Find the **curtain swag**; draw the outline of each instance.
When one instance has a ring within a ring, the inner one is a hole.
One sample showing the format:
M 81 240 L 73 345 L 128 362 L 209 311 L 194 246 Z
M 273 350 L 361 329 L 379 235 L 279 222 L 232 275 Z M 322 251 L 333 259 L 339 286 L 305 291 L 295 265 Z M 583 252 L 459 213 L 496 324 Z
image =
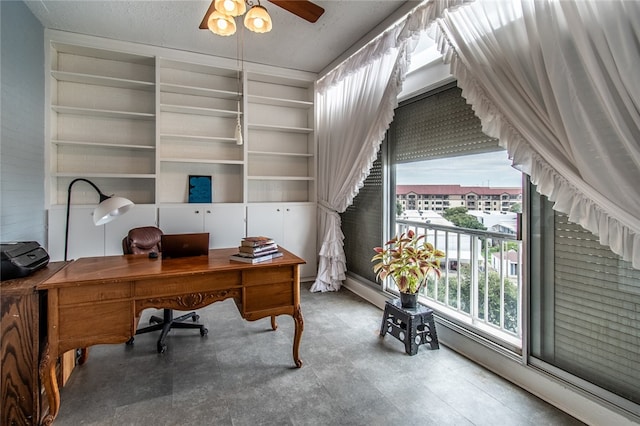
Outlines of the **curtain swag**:
M 640 108 L 640 74 L 636 69 L 640 61 L 640 2 L 585 0 L 581 1 L 522 0 L 518 1 L 479 2 L 443 14 L 437 25 L 436 42 L 466 98 L 482 122 L 484 132 L 498 139 L 507 150 L 514 165 L 530 176 L 538 191 L 554 202 L 554 209 L 569 215 L 570 220 L 599 236 L 600 242 L 640 269 Z
M 346 265 L 340 216 L 351 203 L 363 184 L 375 159 L 385 133 L 393 117 L 393 112 L 397 105 L 397 97 L 401 89 L 419 34 L 429 26 L 446 9 L 466 2 L 467 0 L 432 0 L 419 5 L 402 21 L 384 33 L 316 82 L 318 118 L 318 233 L 320 243 L 318 275 L 310 291 L 338 291 L 345 277 Z

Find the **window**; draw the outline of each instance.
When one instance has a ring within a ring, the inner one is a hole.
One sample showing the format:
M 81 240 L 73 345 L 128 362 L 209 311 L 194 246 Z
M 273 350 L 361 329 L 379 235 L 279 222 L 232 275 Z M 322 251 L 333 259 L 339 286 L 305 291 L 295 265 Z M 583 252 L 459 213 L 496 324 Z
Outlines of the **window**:
M 510 274 L 511 276 L 515 276 L 519 274 L 519 264 L 516 262 L 511 262 L 509 266 L 510 266 Z
M 586 387 L 595 385 L 612 393 L 603 395 L 596 390 L 599 395 L 625 407 L 625 399 L 640 405 L 640 315 L 640 272 L 598 242 L 598 238 L 578 225 L 569 222 L 567 216 L 553 211 L 549 200 L 531 191 L 531 233 L 534 237 L 531 246 L 531 318 L 530 342 L 532 363 L 548 369 L 549 366 L 570 373 L 570 381 L 583 380 Z M 637 405 L 627 408 L 639 415 Z
M 480 123 L 456 86 L 449 86 L 403 103 L 397 108 L 379 159 L 353 204 L 341 217 L 348 274 L 364 278 L 377 287 L 370 260 L 373 255 L 372 248 L 381 244 L 401 227 L 419 226 L 418 232 L 424 232 L 432 242 L 448 253 L 442 278 L 429 284 L 422 295 L 423 301 L 441 312 L 446 311 L 450 317 L 515 351 L 521 350 L 520 320 L 522 279 L 520 242 L 516 240 L 517 228 L 517 212 L 501 212 L 500 203 L 494 208 L 491 200 L 505 193 L 521 197 L 521 174 L 511 167 L 509 159 L 496 141 L 482 133 Z M 452 207 L 467 212 L 454 220 L 463 230 L 444 217 Z M 481 203 L 481 210 L 477 210 L 477 200 L 482 197 L 486 200 Z M 416 199 L 433 200 L 421 204 Z
M 365 183 L 354 203 L 343 215 L 348 274 L 358 274 L 375 283 L 370 264 L 372 248 L 397 229 L 415 229 L 425 233 L 431 242 L 448 245 L 443 278 L 430 280 L 420 299 L 450 321 L 517 353 L 522 353 L 522 320 L 523 264 L 529 272 L 528 306 L 529 318 L 527 362 L 640 416 L 640 272 L 599 244 L 597 238 L 552 210 L 550 202 L 528 187 L 524 198 L 520 174 L 510 167 L 510 162 L 495 141 L 481 134 L 478 121 L 474 132 L 459 131 L 471 122 L 445 104 L 454 102 L 459 110 L 469 108 L 453 86 L 399 105 L 372 175 Z M 467 209 L 486 229 L 460 229 L 438 222 L 450 208 Z M 519 221 L 497 220 L 521 211 L 526 207 L 527 258 L 523 258 Z M 406 202 L 408 192 L 427 200 L 447 200 L 441 207 L 438 201 L 425 202 L 420 210 L 411 211 Z M 472 171 L 470 181 L 452 181 L 449 176 L 461 177 Z M 416 185 L 434 185 L 429 192 L 416 192 Z M 494 194 L 479 189 L 496 187 L 502 190 Z M 512 174 L 513 181 L 504 182 L 499 179 Z M 446 126 L 456 126 L 456 132 L 447 130 Z M 491 173 L 500 170 L 498 178 Z

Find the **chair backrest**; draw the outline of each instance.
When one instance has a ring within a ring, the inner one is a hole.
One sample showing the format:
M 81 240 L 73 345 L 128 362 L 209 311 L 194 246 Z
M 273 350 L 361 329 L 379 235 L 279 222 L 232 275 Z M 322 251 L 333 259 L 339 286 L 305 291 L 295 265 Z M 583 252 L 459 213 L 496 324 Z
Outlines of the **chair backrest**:
M 140 227 L 131 229 L 126 237 L 125 236 L 122 242 L 124 254 L 146 254 L 152 252 L 160 253 L 161 249 L 161 237 L 163 233 L 159 228 L 152 226 L 148 226 L 146 227 Z

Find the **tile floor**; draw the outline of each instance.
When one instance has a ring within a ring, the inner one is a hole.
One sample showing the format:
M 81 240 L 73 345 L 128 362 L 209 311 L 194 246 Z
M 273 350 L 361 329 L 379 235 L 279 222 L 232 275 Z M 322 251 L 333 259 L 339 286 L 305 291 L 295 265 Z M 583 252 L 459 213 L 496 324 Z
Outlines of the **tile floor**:
M 232 300 L 216 303 L 198 312 L 209 329 L 209 335 L 201 338 L 197 330 L 174 330 L 169 335 L 167 353 L 156 353 L 156 333 L 137 336 L 134 345 L 100 345 L 91 348 L 88 363 L 76 369 L 61 394 L 61 409 L 55 425 L 351 425 L 578 425 L 582 423 L 441 345 L 439 351 L 422 344 L 416 356 L 405 355 L 403 344 L 389 335 L 380 340 L 379 331 L 382 311 L 344 289 L 336 293 L 309 293 L 310 284 L 302 284 L 302 308 L 305 324 L 300 353 L 304 366 L 300 369 L 293 368 L 292 351 L 293 321 L 289 316 L 278 317 L 278 331 L 271 331 L 269 318 L 251 322 L 242 320 Z

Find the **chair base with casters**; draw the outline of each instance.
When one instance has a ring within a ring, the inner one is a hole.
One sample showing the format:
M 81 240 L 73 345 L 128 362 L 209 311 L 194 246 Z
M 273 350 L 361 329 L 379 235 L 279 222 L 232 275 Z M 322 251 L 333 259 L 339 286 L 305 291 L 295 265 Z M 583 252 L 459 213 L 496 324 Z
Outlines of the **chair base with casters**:
M 173 317 L 173 310 L 169 309 L 163 309 L 163 318 L 152 316 L 150 320 L 150 325 L 136 331 L 135 335 L 161 330 L 161 333 L 157 343 L 157 349 L 158 353 L 164 353 L 167 347 L 165 343 L 165 339 L 167 335 L 172 328 L 196 328 L 200 330 L 200 335 L 203 336 L 207 335 L 208 331 L 204 325 L 196 323 L 199 317 L 194 311 L 176 318 Z M 153 258 L 157 258 L 158 254 L 161 250 L 161 238 L 163 233 L 159 228 L 152 226 L 148 226 L 131 229 L 122 241 L 123 251 L 124 254 L 154 254 Z M 131 337 L 127 343 L 129 345 L 133 344 L 135 337 Z M 193 323 L 183 322 L 191 318 Z
M 151 316 L 149 322 L 154 324 L 137 330 L 135 334 L 137 335 L 155 331 L 162 330 L 159 338 L 157 342 L 157 353 L 164 353 L 167 347 L 165 339 L 171 329 L 177 328 L 200 329 L 200 336 L 206 336 L 208 333 L 208 329 L 202 324 L 195 323 L 198 321 L 199 317 L 195 312 L 191 312 L 176 318 L 173 317 L 173 310 L 169 309 L 163 309 L 163 318 L 156 316 Z M 134 343 L 134 336 L 126 343 L 130 345 Z M 185 322 L 184 321 L 192 318 L 193 323 Z

